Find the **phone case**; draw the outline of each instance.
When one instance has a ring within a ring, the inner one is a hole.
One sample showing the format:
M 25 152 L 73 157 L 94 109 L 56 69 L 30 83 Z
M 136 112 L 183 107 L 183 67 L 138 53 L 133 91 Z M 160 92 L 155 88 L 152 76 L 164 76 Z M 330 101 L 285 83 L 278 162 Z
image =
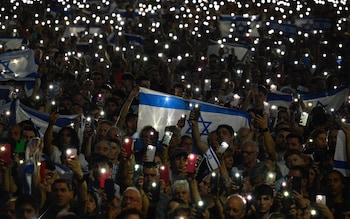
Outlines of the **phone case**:
M 192 154 L 192 153 L 188 155 L 188 161 L 186 167 L 186 172 L 189 173 L 195 173 L 196 171 L 196 165 L 198 157 L 198 155 L 196 154 Z

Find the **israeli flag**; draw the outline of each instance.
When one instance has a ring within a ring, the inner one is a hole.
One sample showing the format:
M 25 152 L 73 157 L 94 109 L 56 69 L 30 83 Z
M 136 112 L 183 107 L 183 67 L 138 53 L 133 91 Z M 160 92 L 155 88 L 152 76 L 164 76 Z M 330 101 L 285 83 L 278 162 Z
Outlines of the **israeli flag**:
M 199 119 L 199 123 L 200 135 L 205 142 L 211 131 L 216 130 L 217 126 L 221 124 L 227 124 L 232 126 L 236 131 L 242 127 L 249 127 L 249 115 L 244 111 L 231 109 L 195 100 L 189 100 L 163 93 L 144 88 L 141 88 L 140 93 L 140 99 L 138 119 L 138 129 L 139 133 L 144 126 L 149 125 L 153 126 L 159 133 L 159 137 L 162 138 L 165 126 L 176 125 L 182 115 L 187 115 L 187 119 L 185 127 L 182 130 L 182 135 L 191 135 L 191 124 L 188 118 L 190 111 L 196 103 L 200 106 L 201 115 Z
M 0 85 L 0 107 L 7 103 L 11 101 L 10 97 L 10 93 L 15 89 L 11 86 L 5 85 Z M 0 112 L 0 113 L 4 113 L 2 112 Z
M 0 108 L 0 112 L 10 111 L 10 124 L 13 125 L 20 122 L 25 120 L 29 120 L 32 121 L 36 128 L 38 133 L 39 133 L 40 137 L 43 137 L 48 125 L 49 121 L 49 115 L 50 114 L 41 112 L 21 104 L 19 100 L 14 100 L 11 102 L 6 104 Z M 54 126 L 54 131 L 57 132 L 62 128 L 71 125 L 75 122 L 77 115 L 60 115 L 59 118 Z
M 260 35 L 257 29 L 257 25 L 260 24 L 260 17 L 259 15 L 255 15 L 247 17 L 239 16 L 232 16 L 228 14 L 223 14 L 220 16 L 220 20 L 219 22 L 221 34 L 224 37 L 226 37 L 230 35 L 230 34 L 237 33 L 241 35 L 242 35 L 248 32 L 248 29 L 251 29 L 250 36 L 253 37 L 259 37 Z
M 144 44 L 144 38 L 143 36 L 129 33 L 125 33 L 123 34 L 125 38 L 129 43 L 130 44 L 134 45 L 143 46 Z
M 214 54 L 219 55 L 219 50 L 222 49 L 224 50 L 224 54 L 226 54 L 222 57 L 226 57 L 234 53 L 233 55 L 235 55 L 240 62 L 246 62 L 244 61 L 250 59 L 251 53 L 251 47 L 247 45 L 235 43 L 225 43 L 219 44 L 218 42 L 211 40 L 209 43 L 207 51 L 207 55 L 209 58 L 209 55 Z
M 321 106 L 325 108 L 326 110 L 330 112 L 334 110 L 338 110 L 341 106 L 348 98 L 349 88 L 346 86 L 341 86 L 336 89 L 314 94 L 300 94 L 300 97 L 303 101 L 306 106 L 310 107 Z M 293 100 L 292 94 L 288 94 L 279 92 L 273 92 L 268 95 L 267 101 L 271 107 L 272 105 L 284 107 L 288 109 Z
M 6 81 L 10 80 L 21 81 L 25 81 L 25 87 L 26 95 L 29 96 L 31 95 L 35 84 L 35 80 L 41 79 L 38 73 L 37 74 L 38 66 L 35 60 L 35 51 L 28 49 L 24 50 L 20 50 L 8 52 L 0 54 L 0 81 Z
M 25 47 L 29 46 L 29 43 L 27 39 L 22 37 L 0 37 L 0 44 L 1 46 L 2 44 L 4 51 L 14 50 L 18 50 L 22 48 L 22 46 L 26 46 Z
M 297 26 L 295 25 L 285 23 L 281 23 L 281 24 L 275 21 L 269 21 L 270 25 L 268 27 L 276 32 L 281 32 L 285 35 L 290 36 L 295 36 L 297 33 Z
M 346 138 L 345 133 L 341 130 L 338 131 L 336 147 L 335 151 L 334 160 L 334 169 L 335 169 L 341 172 L 344 176 L 349 177 L 350 175 L 350 167 L 347 161 L 348 160 L 347 155 L 346 142 Z

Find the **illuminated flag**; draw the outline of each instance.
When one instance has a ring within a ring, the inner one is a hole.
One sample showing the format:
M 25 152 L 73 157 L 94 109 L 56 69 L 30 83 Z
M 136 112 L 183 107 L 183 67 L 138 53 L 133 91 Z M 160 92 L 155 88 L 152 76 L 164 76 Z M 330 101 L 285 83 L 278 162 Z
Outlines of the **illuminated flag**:
M 218 42 L 210 40 L 207 51 L 207 57 L 208 57 L 212 54 L 213 54 L 219 55 L 219 50 L 222 48 L 224 52 L 224 53 L 223 57 L 227 57 L 232 54 L 235 55 L 240 62 L 245 62 L 245 60 L 249 60 L 251 57 L 251 47 L 243 44 L 233 43 L 227 43 L 219 44 Z
M 232 126 L 236 131 L 242 127 L 249 127 L 249 115 L 244 111 L 231 109 L 195 100 L 189 100 L 144 88 L 141 88 L 140 95 L 140 101 L 138 119 L 138 131 L 140 131 L 144 126 L 149 125 L 153 126 L 159 133 L 159 137 L 162 137 L 164 133 L 164 127 L 172 125 L 176 125 L 182 114 L 187 115 L 187 119 L 185 127 L 182 130 L 182 134 L 191 135 L 191 124 L 188 118 L 190 111 L 196 103 L 200 106 L 201 115 L 199 119 L 199 126 L 201 137 L 205 141 L 210 132 L 216 130 L 217 126 L 221 124 L 227 124 Z
M 336 89 L 314 94 L 300 94 L 300 98 L 304 101 L 305 106 L 313 107 L 318 106 L 323 106 L 329 113 L 332 109 L 337 110 L 341 107 L 342 104 L 346 101 L 348 97 L 349 89 L 345 86 L 341 86 Z M 293 99 L 292 95 L 284 93 L 278 92 L 273 92 L 269 94 L 267 101 L 271 105 L 280 106 L 284 107 L 288 109 Z
M 8 52 L 0 54 L 0 81 L 6 81 L 10 80 L 21 81 L 25 81 L 25 89 L 27 96 L 30 96 L 35 84 L 35 80 L 40 78 L 37 72 L 38 66 L 35 61 L 35 51 L 28 49 L 26 50 L 21 50 Z
M 251 38 L 252 37 L 259 37 L 260 35 L 258 31 L 256 26 L 260 23 L 260 17 L 259 15 L 255 15 L 247 17 L 239 16 L 232 16 L 228 14 L 224 14 L 220 15 L 220 22 L 219 20 L 221 35 L 225 37 L 229 36 L 230 34 L 234 35 L 237 34 L 241 36 L 244 36 L 248 31 L 250 29 L 249 33 Z
M 27 47 L 29 44 L 28 40 L 26 38 L 20 37 L 0 37 L 0 45 L 2 45 L 4 51 L 13 50 L 19 50 L 23 46 Z
M 49 115 L 50 114 L 41 112 L 26 106 L 20 103 L 19 100 L 15 100 L 11 102 L 6 104 L 0 108 L 0 112 L 10 111 L 10 125 L 12 125 L 20 122 L 25 120 L 29 120 L 32 121 L 41 137 L 43 137 L 48 125 L 49 121 Z M 61 128 L 68 126 L 74 122 L 77 116 L 78 115 L 60 115 L 59 118 L 54 126 L 54 131 L 58 132 Z
M 339 170 L 344 176 L 349 177 L 350 175 L 350 167 L 348 164 L 347 159 L 348 161 L 347 155 L 346 142 L 347 140 L 345 134 L 342 130 L 340 130 L 338 131 L 336 147 L 335 151 L 334 160 L 334 169 Z

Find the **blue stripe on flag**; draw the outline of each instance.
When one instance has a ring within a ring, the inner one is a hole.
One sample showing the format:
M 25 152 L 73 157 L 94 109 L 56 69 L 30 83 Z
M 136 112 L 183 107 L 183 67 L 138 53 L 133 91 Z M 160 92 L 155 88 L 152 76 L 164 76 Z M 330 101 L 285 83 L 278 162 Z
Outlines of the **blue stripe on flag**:
M 45 113 L 43 113 L 39 111 L 34 110 L 26 106 L 21 104 L 21 108 L 27 113 L 31 116 L 29 117 L 34 117 L 47 122 L 48 124 L 49 120 L 49 115 Z M 75 119 L 65 118 L 58 118 L 56 124 L 54 125 L 61 127 L 65 127 L 71 124 L 74 120 Z
M 292 95 L 288 94 L 282 94 L 274 93 L 270 93 L 268 96 L 267 101 L 286 101 L 291 102 L 292 100 Z
M 334 160 L 334 168 L 346 169 L 350 169 L 350 168 L 347 162 L 346 161 Z
M 216 113 L 246 117 L 248 119 L 250 118 L 248 113 L 244 111 L 239 110 L 235 110 L 215 105 L 205 104 L 207 103 L 197 101 L 195 100 L 185 100 L 185 99 L 172 96 L 166 96 L 162 95 L 142 93 L 141 91 L 140 96 L 140 105 L 145 105 L 170 109 L 185 110 L 190 110 L 192 109 L 190 105 L 191 104 L 193 105 L 192 106 L 197 103 L 199 104 L 201 108 L 201 112 L 207 112 Z
M 327 91 L 314 94 L 302 94 L 300 95 L 303 100 L 307 100 L 316 99 L 320 98 L 334 95 L 348 88 L 345 86 L 341 86 L 336 89 L 332 90 L 327 90 Z

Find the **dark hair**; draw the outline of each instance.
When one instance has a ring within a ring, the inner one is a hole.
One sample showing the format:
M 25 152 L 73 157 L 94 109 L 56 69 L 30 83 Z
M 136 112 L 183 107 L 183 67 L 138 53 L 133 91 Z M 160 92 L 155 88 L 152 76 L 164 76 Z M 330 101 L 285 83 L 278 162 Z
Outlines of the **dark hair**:
M 56 184 L 62 183 L 66 184 L 68 189 L 71 191 L 72 190 L 72 186 L 69 181 L 63 178 L 59 178 L 55 180 L 52 185 L 52 189 Z
M 302 166 L 294 166 L 292 167 L 291 168 L 290 166 L 289 171 L 294 170 L 299 171 L 301 174 L 301 178 L 306 179 L 308 180 L 309 178 L 309 173 L 307 169 L 308 168 L 306 168 Z
M 284 160 L 288 160 L 286 159 L 291 155 L 295 154 L 301 156 L 302 154 L 299 150 L 295 150 L 294 149 L 290 150 L 287 150 L 284 155 Z
M 263 195 L 265 195 L 273 197 L 273 194 L 274 192 L 272 187 L 266 184 L 259 184 L 261 185 L 257 185 L 254 190 L 253 195 L 254 199 L 258 199 L 259 198 Z
M 79 147 L 79 140 L 78 136 L 76 132 L 73 128 L 69 127 L 65 127 L 61 128 L 57 135 L 57 139 L 56 143 L 60 150 L 62 150 L 63 149 L 61 143 L 60 139 L 62 135 L 63 131 L 67 130 L 69 133 L 71 137 L 71 140 L 70 145 L 72 145 L 76 148 L 78 149 Z
M 232 126 L 226 124 L 222 124 L 218 126 L 216 130 L 217 133 L 218 131 L 218 130 L 222 128 L 226 129 L 231 133 L 229 134 L 234 135 L 234 130 Z
M 286 138 L 287 139 L 293 138 L 297 138 L 299 142 L 299 144 L 303 144 L 304 143 L 304 139 L 303 136 L 299 135 L 301 134 L 295 133 L 291 133 L 287 135 Z
M 124 210 L 118 215 L 117 219 L 125 219 L 128 217 L 126 216 L 133 215 L 138 215 L 140 219 L 141 218 L 144 218 L 144 216 L 143 212 L 135 208 L 129 208 Z
M 32 195 L 26 194 L 22 194 L 18 196 L 15 203 L 15 208 L 16 210 L 20 209 L 20 207 L 26 204 L 28 204 L 34 208 L 36 210 L 34 211 L 39 211 L 40 205 L 36 198 Z

